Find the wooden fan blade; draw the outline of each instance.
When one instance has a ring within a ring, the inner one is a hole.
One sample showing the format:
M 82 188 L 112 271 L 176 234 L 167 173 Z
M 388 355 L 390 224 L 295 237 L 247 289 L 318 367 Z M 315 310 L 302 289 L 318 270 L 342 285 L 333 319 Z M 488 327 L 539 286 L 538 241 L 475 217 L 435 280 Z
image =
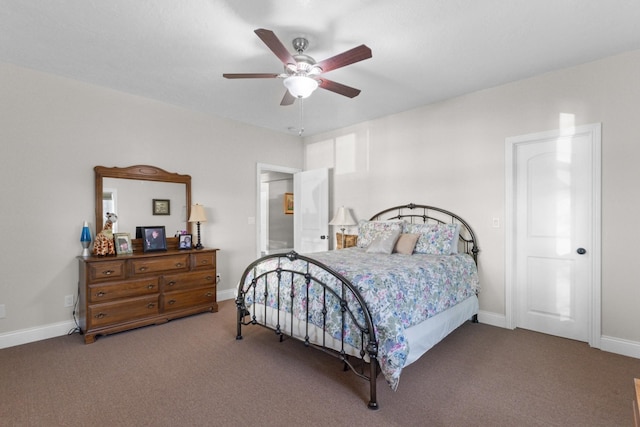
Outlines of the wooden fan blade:
M 332 57 L 319 62 L 315 65 L 321 68 L 323 73 L 355 63 L 372 57 L 372 53 L 370 48 L 363 44 L 359 46 Z
M 361 90 L 351 87 L 323 78 L 320 81 L 319 87 L 350 98 L 354 98 L 360 94 Z
M 275 78 L 279 77 L 279 74 L 265 73 L 227 73 L 223 74 L 224 79 L 225 78 L 231 79 L 252 78 Z
M 290 93 L 287 89 L 285 92 L 285 94 L 280 104 L 282 106 L 287 106 L 293 104 L 296 98 L 292 95 Z
M 296 61 L 288 50 L 277 37 L 272 31 L 265 29 L 258 29 L 254 31 L 258 36 L 270 49 L 281 61 L 284 65 L 291 64 L 296 64 Z

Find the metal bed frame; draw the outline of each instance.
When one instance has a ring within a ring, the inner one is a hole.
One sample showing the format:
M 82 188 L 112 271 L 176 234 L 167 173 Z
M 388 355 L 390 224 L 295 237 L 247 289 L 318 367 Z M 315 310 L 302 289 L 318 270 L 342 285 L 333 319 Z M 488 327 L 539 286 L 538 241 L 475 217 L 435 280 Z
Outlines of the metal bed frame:
M 292 251 L 285 254 L 272 254 L 259 258 L 246 268 L 239 282 L 236 301 L 237 311 L 237 340 L 243 339 L 242 326 L 259 325 L 275 331 L 281 342 L 285 336 L 303 341 L 305 346 L 317 348 L 341 360 L 345 370 L 349 369 L 357 375 L 369 382 L 370 396 L 368 404 L 369 409 L 378 409 L 376 390 L 376 378 L 378 374 L 378 346 L 371 314 L 362 296 L 350 281 L 331 268 L 309 257 Z M 289 297 L 291 302 L 298 293 L 308 292 L 310 283 L 320 285 L 324 293 L 338 299 L 341 313 L 343 326 L 347 321 L 356 326 L 360 334 L 359 363 L 356 367 L 345 350 L 344 333 L 338 350 L 327 346 L 325 341 L 326 331 L 324 327 L 328 310 L 325 299 L 322 309 L 323 327 L 323 337 L 321 345 L 311 342 L 309 336 L 309 298 L 306 298 L 306 332 L 304 337 L 298 337 L 293 332 L 293 313 L 281 314 L 280 302 L 282 297 Z M 372 216 L 370 220 L 385 220 L 402 219 L 411 223 L 460 223 L 459 251 L 471 255 L 476 263 L 479 250 L 475 235 L 467 222 L 457 215 L 446 210 L 435 207 L 411 203 L 386 209 Z M 255 311 L 252 315 L 247 308 L 246 301 L 247 294 L 252 296 L 254 302 L 257 296 L 269 297 L 266 284 L 269 277 L 276 278 L 278 285 L 276 298 L 278 306 L 273 308 L 278 315 L 275 326 L 266 325 L 267 304 L 264 304 L 264 323 L 259 323 Z M 312 274 L 314 266 L 328 272 L 334 281 L 330 286 Z M 290 331 L 283 330 L 281 326 L 281 316 L 291 316 Z M 274 259 L 276 267 L 265 271 L 259 268 Z M 264 283 L 264 294 L 258 295 L 257 290 L 260 283 Z M 296 261 L 297 268 L 291 268 L 291 261 Z M 477 323 L 477 314 L 472 320 Z M 370 360 L 365 363 L 365 355 Z M 368 363 L 368 374 L 365 367 Z M 253 277 L 248 282 L 247 277 Z

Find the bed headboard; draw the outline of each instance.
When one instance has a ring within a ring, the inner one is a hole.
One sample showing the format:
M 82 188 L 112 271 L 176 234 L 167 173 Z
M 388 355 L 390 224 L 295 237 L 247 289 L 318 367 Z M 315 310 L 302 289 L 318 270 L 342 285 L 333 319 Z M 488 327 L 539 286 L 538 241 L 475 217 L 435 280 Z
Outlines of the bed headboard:
M 474 232 L 465 220 L 453 213 L 443 209 L 431 206 L 408 203 L 410 204 L 393 207 L 379 212 L 371 217 L 370 220 L 382 220 L 403 219 L 410 223 L 431 223 L 460 224 L 459 247 L 459 251 L 462 251 L 472 256 L 477 265 L 477 257 L 479 250 Z

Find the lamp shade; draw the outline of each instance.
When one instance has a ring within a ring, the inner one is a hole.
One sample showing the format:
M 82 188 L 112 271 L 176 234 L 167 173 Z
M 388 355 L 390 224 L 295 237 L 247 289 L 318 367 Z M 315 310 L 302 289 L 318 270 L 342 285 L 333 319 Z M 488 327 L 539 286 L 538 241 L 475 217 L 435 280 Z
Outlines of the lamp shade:
M 283 82 L 285 86 L 291 95 L 297 98 L 306 98 L 312 94 L 316 90 L 318 86 L 318 81 L 312 78 L 304 76 L 295 75 L 285 78 Z
M 194 204 L 191 208 L 190 216 L 188 220 L 188 222 L 207 222 L 207 220 L 204 209 L 203 205 L 198 204 Z
M 338 210 L 333 218 L 329 223 L 329 225 L 344 226 L 349 226 L 356 225 L 357 223 L 351 214 L 350 210 L 342 206 Z

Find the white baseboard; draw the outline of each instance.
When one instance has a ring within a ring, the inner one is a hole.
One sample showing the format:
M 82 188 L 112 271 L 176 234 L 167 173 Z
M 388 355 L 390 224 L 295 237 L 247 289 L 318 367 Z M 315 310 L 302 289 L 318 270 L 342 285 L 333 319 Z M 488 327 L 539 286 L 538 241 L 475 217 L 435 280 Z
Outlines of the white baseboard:
M 53 324 L 36 327 L 0 334 L 0 349 L 6 348 L 28 343 L 65 335 L 75 328 L 76 324 L 72 321 L 66 321 Z M 602 336 L 600 342 L 601 350 L 621 355 L 640 359 L 640 343 L 638 342 L 607 336 Z M 501 314 L 483 311 L 479 311 L 478 315 L 478 319 L 480 323 L 486 324 L 497 327 L 506 328 L 506 317 Z M 223 290 L 217 293 L 217 300 L 222 301 L 231 299 L 235 299 L 235 289 Z
M 478 314 L 478 322 L 482 323 L 497 327 L 506 328 L 506 319 L 505 315 L 480 310 Z
M 218 291 L 217 294 L 217 301 L 222 301 L 236 298 L 236 289 L 234 288 L 235 289 L 230 289 Z
M 600 343 L 600 350 L 609 352 L 621 355 L 640 359 L 640 343 L 638 342 L 607 336 L 601 336 Z M 490 312 L 480 311 L 479 310 L 478 317 L 479 322 L 493 326 L 506 328 L 506 318 L 504 315 Z
M 0 334 L 0 349 L 6 348 L 38 341 L 65 335 L 75 328 L 76 324 L 72 320 L 20 330 Z M 235 299 L 235 289 L 221 291 L 217 293 L 217 301 L 222 301 L 230 299 Z
M 28 343 L 56 337 L 66 335 L 77 326 L 73 321 L 65 321 L 57 323 L 9 332 L 8 333 L 0 334 L 0 349 L 11 347 Z
M 640 359 L 640 343 L 613 337 L 605 336 L 601 336 L 600 343 L 600 348 L 601 350 L 610 352 L 626 356 Z

